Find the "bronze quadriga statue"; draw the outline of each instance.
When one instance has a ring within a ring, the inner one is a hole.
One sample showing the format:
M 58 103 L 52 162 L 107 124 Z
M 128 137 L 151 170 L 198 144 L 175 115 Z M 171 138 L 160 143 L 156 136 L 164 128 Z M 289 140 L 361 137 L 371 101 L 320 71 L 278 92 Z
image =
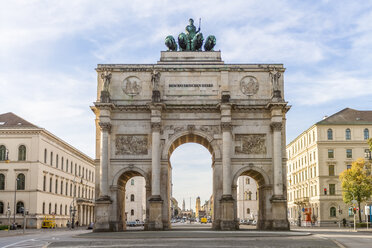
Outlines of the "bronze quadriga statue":
M 194 20 L 190 18 L 189 21 L 189 25 L 186 26 L 185 31 L 187 32 L 179 34 L 178 39 L 178 43 L 180 51 L 202 51 L 202 47 L 204 39 L 202 33 L 200 33 L 200 20 L 199 23 L 199 27 L 197 31 L 194 25 Z M 169 51 L 177 51 L 177 44 L 173 36 L 169 35 L 170 36 L 167 36 L 165 40 L 165 44 L 168 48 Z M 215 36 L 211 35 L 209 35 L 205 43 L 204 48 L 205 51 L 213 51 L 213 48 L 216 44 L 216 40 Z

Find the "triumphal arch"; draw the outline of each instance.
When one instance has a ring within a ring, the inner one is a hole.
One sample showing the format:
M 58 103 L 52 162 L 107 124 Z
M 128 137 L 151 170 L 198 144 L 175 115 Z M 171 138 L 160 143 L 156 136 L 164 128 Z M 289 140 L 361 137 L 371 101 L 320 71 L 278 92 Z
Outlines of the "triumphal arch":
M 288 230 L 285 178 L 285 115 L 289 108 L 284 99 L 283 76 L 285 69 L 282 64 L 225 64 L 221 58 L 221 52 L 210 49 L 172 49 L 173 41 L 168 37 L 170 51 L 161 52 L 160 60 L 153 64 L 103 64 L 97 66 L 98 82 L 97 100 L 92 108 L 96 116 L 96 214 L 95 231 L 120 231 L 125 229 L 125 184 L 132 176 L 143 176 L 146 182 L 146 219 L 145 230 L 170 230 L 171 165 L 169 159 L 173 151 L 182 144 L 189 142 L 199 143 L 209 150 L 213 159 L 213 198 L 214 206 L 212 228 L 220 230 L 233 230 L 238 228 L 236 196 L 236 188 L 237 178 L 241 175 L 247 175 L 255 179 L 258 186 L 259 212 L 257 229 L 276 230 Z

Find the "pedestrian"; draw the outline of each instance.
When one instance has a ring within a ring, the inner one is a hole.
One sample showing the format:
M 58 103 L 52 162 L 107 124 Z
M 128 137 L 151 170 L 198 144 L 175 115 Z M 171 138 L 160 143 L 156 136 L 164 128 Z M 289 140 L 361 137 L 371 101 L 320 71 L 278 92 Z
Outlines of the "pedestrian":
M 346 219 L 344 217 L 342 221 L 344 227 L 346 227 Z
M 79 221 L 77 219 L 76 224 L 76 228 L 80 227 L 79 226 Z

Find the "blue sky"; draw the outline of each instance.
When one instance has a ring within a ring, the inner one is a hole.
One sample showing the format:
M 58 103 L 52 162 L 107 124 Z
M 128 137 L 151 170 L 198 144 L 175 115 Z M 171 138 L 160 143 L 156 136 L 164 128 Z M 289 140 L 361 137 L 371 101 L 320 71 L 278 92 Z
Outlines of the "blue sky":
M 2 0 L 0 12 L 0 113 L 13 112 L 50 131 L 89 155 L 94 156 L 94 116 L 89 107 L 94 102 L 96 93 L 96 74 L 93 68 L 102 63 L 157 63 L 161 50 L 165 50 L 164 39 L 168 34 L 175 35 L 183 31 L 189 17 L 202 20 L 201 28 L 204 35 L 214 34 L 217 39 L 216 50 L 221 50 L 223 60 L 227 63 L 283 63 L 287 69 L 285 75 L 285 98 L 292 107 L 287 116 L 287 143 L 325 115 L 330 115 L 346 107 L 362 110 L 371 109 L 372 61 L 372 1 L 250 1 L 246 0 L 226 1 L 96 1 L 92 0 L 38 1 L 34 0 L 8 1 Z

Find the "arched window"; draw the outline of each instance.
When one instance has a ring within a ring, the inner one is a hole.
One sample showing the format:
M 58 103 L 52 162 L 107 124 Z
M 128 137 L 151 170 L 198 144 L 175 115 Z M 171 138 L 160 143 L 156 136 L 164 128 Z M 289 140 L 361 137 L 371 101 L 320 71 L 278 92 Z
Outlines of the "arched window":
M 65 192 L 66 197 L 68 194 L 68 183 L 66 181 Z
M 250 214 L 250 208 L 247 208 L 247 212 L 246 210 L 247 214 Z
M 60 188 L 60 193 L 62 196 L 63 192 L 63 181 L 61 181 Z
M 327 136 L 328 140 L 333 140 L 333 130 L 332 129 L 328 129 L 327 132 Z
M 43 202 L 42 209 L 42 214 L 45 214 L 45 202 Z
M 20 145 L 18 149 L 18 160 L 21 161 L 25 161 L 26 159 L 26 147 L 24 145 Z
M 0 148 L 0 161 L 2 161 L 6 160 L 6 147 L 3 145 L 1 145 Z
M 44 174 L 43 179 L 43 191 L 46 191 L 46 177 Z
M 366 127 L 364 130 L 364 140 L 370 139 L 369 138 L 369 131 Z
M 72 188 L 72 182 L 70 185 L 70 196 L 72 196 L 72 190 L 73 186 Z
M 21 214 L 22 212 L 22 207 L 24 210 L 24 203 L 22 201 L 18 201 L 20 202 L 17 202 L 16 207 L 16 212 L 17 214 Z
M 62 156 L 61 161 L 61 170 L 64 170 L 64 159 Z
M 4 174 L 0 174 L 0 190 L 5 190 L 5 175 Z
M 131 202 L 134 202 L 135 198 L 134 194 L 131 194 Z
M 54 213 L 55 214 L 57 214 L 57 204 L 55 204 Z
M 131 210 L 131 214 L 133 217 L 134 213 L 134 209 Z
M 0 201 L 0 214 L 4 214 L 4 206 L 3 202 Z
M 67 205 L 65 205 L 65 215 L 67 215 Z
M 62 203 L 60 206 L 60 215 L 63 215 L 62 208 Z
M 51 203 L 49 203 L 49 210 L 48 211 L 50 215 L 52 211 L 51 207 Z
M 25 190 L 25 175 L 23 173 L 19 173 L 21 174 L 18 174 L 17 179 L 17 190 Z
M 330 217 L 336 217 L 336 208 L 335 207 L 331 207 L 330 210 Z
M 60 167 L 59 166 L 59 157 L 57 153 L 56 158 L 56 168 Z
M 131 185 L 134 185 L 134 179 L 131 179 Z
M 52 192 L 52 176 L 50 179 L 49 190 L 49 192 Z
M 68 172 L 69 164 L 68 163 L 68 159 L 66 159 L 66 172 Z
M 252 192 L 250 190 L 248 193 L 248 200 L 252 200 Z
M 53 152 L 50 152 L 50 165 L 53 166 Z
M 351 140 L 351 131 L 348 127 L 345 131 L 345 139 L 347 140 Z
M 44 163 L 47 163 L 47 149 L 44 149 Z
M 55 192 L 57 195 L 58 191 L 58 179 L 56 179 L 55 182 Z

